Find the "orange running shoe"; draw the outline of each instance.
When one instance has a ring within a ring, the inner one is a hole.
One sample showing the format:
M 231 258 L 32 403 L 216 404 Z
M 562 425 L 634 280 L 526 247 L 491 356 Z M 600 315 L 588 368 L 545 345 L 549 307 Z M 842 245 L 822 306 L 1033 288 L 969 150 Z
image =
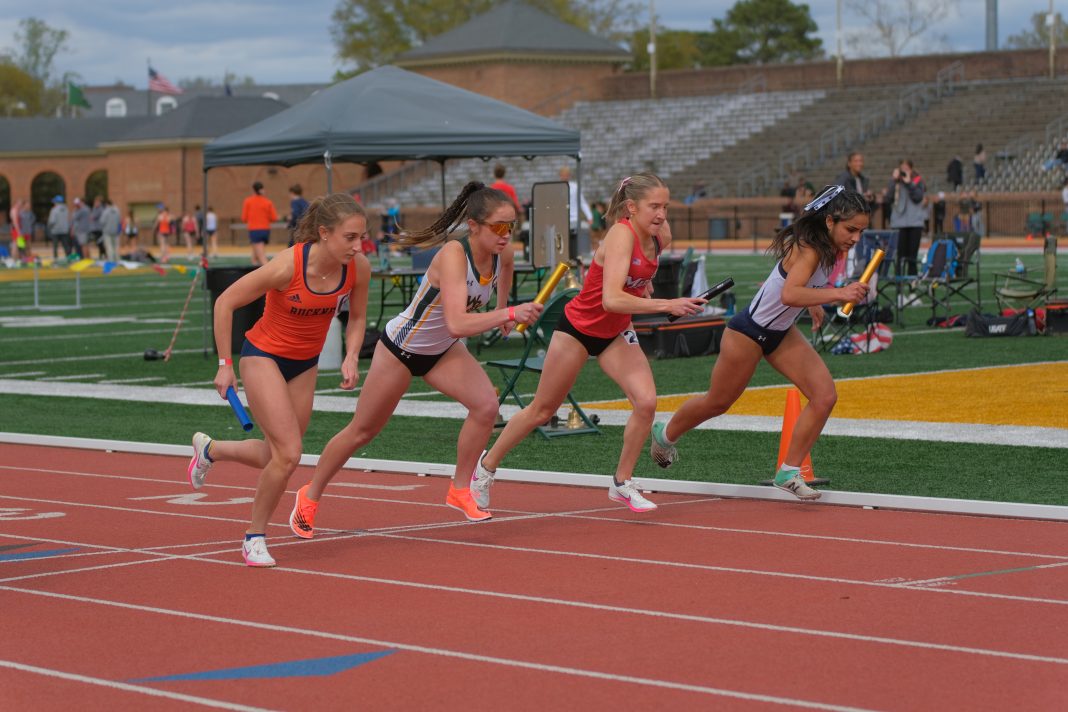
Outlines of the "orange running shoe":
M 314 520 L 319 502 L 307 498 L 307 491 L 310 485 L 305 485 L 298 490 L 294 506 L 289 521 L 292 531 L 298 537 L 308 539 L 314 537 Z
M 446 505 L 463 513 L 466 518 L 470 521 L 483 521 L 492 518 L 492 514 L 483 510 L 479 509 L 471 494 L 470 488 L 457 489 L 451 483 L 447 494 Z

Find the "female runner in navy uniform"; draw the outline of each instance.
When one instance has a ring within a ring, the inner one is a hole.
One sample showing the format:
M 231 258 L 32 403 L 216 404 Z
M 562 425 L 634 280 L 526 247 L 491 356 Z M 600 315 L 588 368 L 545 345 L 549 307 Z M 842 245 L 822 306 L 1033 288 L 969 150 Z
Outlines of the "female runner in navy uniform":
M 674 442 L 701 423 L 727 411 L 745 390 L 762 357 L 789 380 L 809 399 L 796 422 L 788 452 L 772 483 L 803 500 L 819 499 L 820 492 L 806 485 L 799 468 L 821 432 L 838 398 L 828 367 L 793 323 L 807 307 L 817 328 L 823 319 L 822 305 L 831 301 L 863 303 L 869 286 L 856 281 L 840 288 L 824 289 L 839 253 L 849 251 L 869 224 L 870 206 L 863 196 L 840 186 L 829 186 L 805 207 L 798 219 L 781 230 L 767 250 L 779 260 L 748 308 L 735 315 L 728 323 L 712 372 L 708 393 L 685 402 L 666 424 L 659 421 L 654 427 L 650 453 L 659 466 L 667 468 L 678 458 Z

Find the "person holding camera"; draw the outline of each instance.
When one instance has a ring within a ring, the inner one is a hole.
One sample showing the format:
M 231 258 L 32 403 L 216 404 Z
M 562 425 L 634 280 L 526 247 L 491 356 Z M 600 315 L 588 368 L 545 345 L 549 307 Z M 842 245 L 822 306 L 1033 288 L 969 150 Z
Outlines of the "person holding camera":
M 924 205 L 926 186 L 921 176 L 915 171 L 913 163 L 910 159 L 903 159 L 898 168 L 894 169 L 888 188 L 888 195 L 893 196 L 890 217 L 890 228 L 899 231 L 897 258 L 894 272 L 898 275 L 917 275 L 917 256 L 927 211 Z

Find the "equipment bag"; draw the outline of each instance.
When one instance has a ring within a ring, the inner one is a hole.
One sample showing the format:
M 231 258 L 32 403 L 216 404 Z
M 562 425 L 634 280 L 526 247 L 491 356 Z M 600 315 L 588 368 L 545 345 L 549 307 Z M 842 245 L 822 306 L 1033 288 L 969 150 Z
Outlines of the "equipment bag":
M 982 314 L 976 309 L 969 313 L 965 327 L 965 335 L 971 337 L 1006 336 L 1019 336 L 1034 335 L 1038 333 L 1033 310 L 1028 309 L 1010 316 L 997 316 L 989 314 Z

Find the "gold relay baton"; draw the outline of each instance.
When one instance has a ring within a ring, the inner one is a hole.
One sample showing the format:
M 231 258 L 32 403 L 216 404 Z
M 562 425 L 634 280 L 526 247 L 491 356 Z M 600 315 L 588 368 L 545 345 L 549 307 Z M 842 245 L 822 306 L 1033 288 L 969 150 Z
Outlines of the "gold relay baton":
M 867 284 L 879 266 L 885 254 L 884 249 L 876 249 L 859 280 L 860 283 Z M 842 314 L 848 316 L 853 311 L 855 304 L 852 302 L 847 302 L 840 310 Z
M 570 267 L 566 262 L 559 262 L 539 291 L 533 301 L 539 304 L 544 305 L 553 291 Z M 528 325 L 525 323 L 520 323 L 515 330 L 520 333 L 525 331 Z

